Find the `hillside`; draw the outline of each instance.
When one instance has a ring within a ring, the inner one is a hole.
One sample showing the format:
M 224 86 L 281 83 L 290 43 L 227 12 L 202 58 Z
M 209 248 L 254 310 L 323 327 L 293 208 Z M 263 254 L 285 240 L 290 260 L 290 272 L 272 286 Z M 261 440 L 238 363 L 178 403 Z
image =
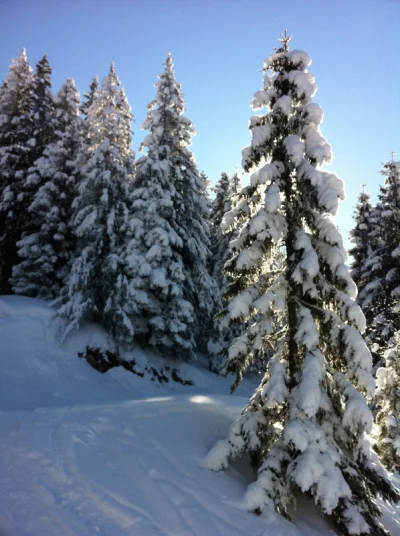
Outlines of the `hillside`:
M 202 460 L 212 445 L 225 434 L 255 386 L 246 380 L 234 396 L 228 394 L 231 378 L 218 378 L 203 367 L 201 359 L 192 365 L 180 365 L 181 377 L 194 380 L 195 386 L 186 386 L 173 382 L 161 385 L 147 376 L 142 379 L 122 369 L 113 369 L 102 376 L 76 355 L 88 345 L 108 346 L 107 335 L 96 326 L 86 325 L 62 346 L 57 337 L 59 327 L 49 306 L 40 300 L 12 296 L 0 298 L 0 490 L 0 536 L 123 536 L 268 536 L 331 536 L 335 533 L 304 498 L 300 501 L 292 524 L 279 516 L 269 519 L 252 515 L 242 508 L 242 498 L 246 485 L 254 477 L 242 461 L 227 473 L 214 473 L 203 467 Z M 383 505 L 386 526 L 394 535 L 400 535 L 400 510 Z M 137 348 L 129 355 L 143 365 L 148 359 L 156 367 L 165 363 Z

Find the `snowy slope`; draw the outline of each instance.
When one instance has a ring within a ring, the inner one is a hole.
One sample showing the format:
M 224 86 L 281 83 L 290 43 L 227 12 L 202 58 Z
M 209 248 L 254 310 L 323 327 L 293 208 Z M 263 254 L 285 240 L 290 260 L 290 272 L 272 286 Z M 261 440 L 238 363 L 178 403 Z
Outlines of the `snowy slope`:
M 135 376 L 122 369 L 115 369 L 101 376 L 75 354 L 87 344 L 107 345 L 107 336 L 96 326 L 87 326 L 61 347 L 56 337 L 58 327 L 52 317 L 52 310 L 42 301 L 18 297 L 0 298 L 0 536 L 252 536 L 332 536 L 333 532 L 305 498 L 301 500 L 294 515 L 295 526 L 277 515 L 273 520 L 255 516 L 243 510 L 241 501 L 245 487 L 254 476 L 241 463 L 228 473 L 213 473 L 202 466 L 202 460 L 211 446 L 226 433 L 231 422 L 238 414 L 254 386 L 245 381 L 238 396 L 229 396 L 229 379 L 218 378 L 199 366 L 184 365 L 180 367 L 182 377 L 195 379 L 196 385 L 192 387 L 173 384 L 161 385 Z M 400 514 L 386 506 L 388 526 L 394 536 L 400 535 Z M 157 359 L 136 349 L 133 353 L 138 359 Z

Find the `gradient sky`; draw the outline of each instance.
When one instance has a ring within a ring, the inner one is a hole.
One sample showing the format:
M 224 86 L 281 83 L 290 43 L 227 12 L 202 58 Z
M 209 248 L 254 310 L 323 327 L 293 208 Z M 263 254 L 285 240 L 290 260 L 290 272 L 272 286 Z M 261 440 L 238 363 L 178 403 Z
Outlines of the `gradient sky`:
M 154 96 L 154 83 L 167 53 L 172 52 L 177 78 L 182 84 L 188 110 L 186 115 L 194 121 L 197 130 L 193 150 L 200 169 L 205 171 L 214 184 L 222 171 L 232 172 L 241 163 L 241 149 L 249 143 L 248 120 L 252 112 L 249 105 L 252 96 L 262 85 L 262 62 L 278 44 L 277 39 L 286 27 L 293 36 L 291 47 L 306 50 L 314 60 L 309 70 L 316 76 L 318 91 L 314 100 L 325 112 L 322 132 L 333 147 L 334 159 L 329 168 L 345 180 L 347 195 L 336 220 L 348 245 L 347 233 L 352 225 L 351 214 L 362 184 L 366 184 L 375 201 L 381 179 L 381 164 L 389 159 L 391 151 L 397 151 L 400 160 L 400 0 L 30 0 L 0 0 L 0 79 L 4 78 L 11 60 L 25 47 L 32 66 L 47 52 L 53 71 L 53 87 L 56 92 L 67 77 L 73 76 L 82 93 L 86 91 L 93 75 L 105 76 L 113 59 L 135 116 L 134 133 L 134 149 L 138 146 L 144 134 L 140 129 L 148 103 Z

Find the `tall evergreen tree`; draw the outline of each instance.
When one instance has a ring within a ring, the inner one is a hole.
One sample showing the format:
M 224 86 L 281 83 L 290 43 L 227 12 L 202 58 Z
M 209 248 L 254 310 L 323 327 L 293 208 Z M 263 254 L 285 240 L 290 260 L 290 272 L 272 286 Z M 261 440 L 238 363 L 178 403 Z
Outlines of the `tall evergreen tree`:
M 374 214 L 375 209 L 370 202 L 370 194 L 363 189 L 359 196 L 357 204 L 354 211 L 353 218 L 355 222 L 355 226 L 350 232 L 350 236 L 353 246 L 348 253 L 353 257 L 350 274 L 357 286 L 358 290 L 358 303 L 361 304 L 360 295 L 368 281 L 365 272 L 366 261 L 371 255 L 381 237 L 376 236 L 376 227 Z M 374 312 L 369 308 L 365 308 L 363 312 L 366 318 L 366 335 L 368 335 L 374 319 Z M 371 345 L 373 360 L 378 362 L 379 358 L 375 353 L 373 345 Z
M 231 205 L 229 199 L 231 187 L 231 182 L 227 173 L 223 172 L 219 180 L 214 188 L 215 197 L 213 201 L 210 218 L 211 220 L 211 238 L 212 264 L 212 268 L 214 276 L 218 283 L 219 287 L 223 292 L 223 277 L 222 272 L 223 266 L 226 260 L 226 253 L 228 249 L 229 240 L 229 236 L 223 232 L 221 226 L 225 213 L 231 209 Z
M 208 465 L 215 470 L 226 468 L 230 459 L 248 451 L 258 469 L 258 480 L 249 486 L 246 494 L 247 508 L 258 513 L 271 507 L 286 516 L 294 498 L 294 489 L 309 494 L 324 513 L 331 516 L 341 535 L 388 534 L 379 522 L 380 513 L 374 499 L 378 495 L 395 502 L 400 498 L 387 478 L 365 436 L 372 426 L 372 417 L 364 396 L 373 394 L 374 385 L 371 356 L 360 333 L 365 329 L 365 319 L 355 301 L 356 287 L 347 270 L 341 236 L 332 219 L 344 194 L 342 181 L 333 174 L 318 169 L 331 159 L 331 149 L 318 129 L 323 117 L 321 108 L 311 101 L 316 89 L 314 76 L 306 70 L 312 60 L 305 52 L 288 49 L 289 38 L 283 36 L 281 47 L 264 62 L 264 88 L 255 94 L 253 108 L 268 107 L 268 112 L 250 118 L 251 146 L 243 150 L 244 171 L 252 171 L 249 186 L 242 191 L 241 200 L 231 213 L 231 226 L 242 225 L 228 266 L 232 279 L 227 315 L 229 319 L 248 319 L 249 327 L 230 349 L 228 359 L 240 376 L 249 353 L 270 343 L 275 351 L 261 384 L 230 430 L 228 438 L 218 443 L 208 455 Z M 287 324 L 277 334 L 274 324 L 284 314 Z M 282 269 L 276 261 L 279 251 L 284 251 L 286 259 Z
M 46 55 L 37 63 L 32 85 L 32 106 L 31 113 L 33 129 L 32 137 L 29 143 L 31 147 L 30 156 L 31 165 L 21 183 L 21 191 L 18 196 L 19 202 L 19 210 L 18 208 L 19 221 L 17 225 L 20 231 L 21 236 L 35 232 L 39 230 L 35 221 L 30 218 L 25 218 L 30 206 L 43 181 L 42 177 L 36 164 L 37 160 L 42 156 L 45 148 L 51 141 L 54 141 L 54 102 L 51 90 L 51 69 Z
M 212 202 L 210 216 L 211 242 L 211 271 L 216 281 L 221 294 L 221 309 L 224 307 L 223 296 L 226 290 L 227 279 L 223 273 L 223 267 L 228 257 L 229 249 L 229 243 L 232 233 L 224 233 L 222 226 L 225 213 L 232 209 L 231 205 L 230 196 L 234 187 L 227 173 L 223 172 L 219 180 L 213 189 L 215 196 Z M 210 370 L 219 371 L 221 363 L 223 350 L 229 345 L 233 337 L 237 334 L 235 330 L 222 325 L 218 320 L 218 315 L 214 322 L 214 328 L 210 335 L 210 339 L 208 342 L 208 350 L 210 361 Z
M 128 282 L 126 268 L 122 256 L 128 225 L 128 214 L 127 199 L 134 166 L 131 144 L 132 140 L 131 127 L 132 115 L 123 89 L 112 64 L 108 75 L 103 81 L 100 91 L 88 111 L 87 124 L 90 142 L 87 148 L 78 188 L 78 195 L 73 204 L 72 224 L 74 233 L 77 238 L 77 249 L 65 290 L 67 301 L 59 310 L 59 315 L 67 318 L 68 322 L 65 336 L 83 321 L 89 319 L 101 323 L 118 342 L 131 341 L 133 336 L 133 328 L 126 311 Z
M 203 331 L 213 312 L 218 294 L 214 279 L 208 274 L 209 239 L 206 221 L 208 208 L 204 193 L 204 187 L 192 154 L 188 148 L 194 131 L 191 121 L 184 116 L 185 106 L 180 84 L 176 82 L 171 55 L 167 56 L 164 70 L 156 84 L 157 91 L 156 98 L 149 104 L 147 116 L 142 127 L 150 132 L 141 146 L 148 153 L 137 162 L 137 175 L 132 195 L 133 215 L 131 224 L 134 230 L 127 252 L 132 276 L 131 293 L 135 298 L 132 303 L 139 319 L 143 320 L 142 325 L 137 325 L 137 331 L 146 331 L 149 344 L 163 353 L 181 357 L 190 357 L 196 342 L 200 341 Z
M 52 85 L 51 80 L 51 76 L 52 70 L 50 66 L 46 54 L 37 64 L 33 80 L 33 90 L 32 95 L 33 99 L 32 108 L 32 113 L 34 130 L 33 135 L 35 140 L 33 144 L 34 148 L 33 161 L 42 156 L 44 149 L 51 140 L 54 132 L 54 102 L 51 90 Z
M 241 179 L 239 175 L 237 170 L 235 170 L 235 172 L 231 178 L 230 181 L 229 197 L 231 198 L 238 195 L 240 192 L 242 188 L 241 183 Z
M 80 107 L 80 111 L 86 120 L 88 112 L 93 103 L 97 96 L 99 90 L 99 86 L 98 77 L 95 75 L 93 78 L 88 91 L 83 94 L 84 100 Z
M 211 182 L 209 178 L 203 170 L 200 174 L 200 178 L 202 182 L 202 194 L 204 197 L 206 201 L 207 207 L 207 221 L 210 228 L 211 225 L 210 215 L 212 206 L 212 201 L 210 196 L 211 186 Z
M 203 198 L 205 203 L 203 215 L 202 214 L 205 230 L 206 230 L 209 242 L 209 252 L 206 263 L 207 271 L 209 274 L 213 275 L 213 269 L 212 234 L 212 222 L 211 215 L 212 207 L 213 203 L 211 197 L 211 182 L 208 176 L 207 176 L 203 170 L 200 174 L 200 178 L 202 186 L 200 194 L 201 198 Z M 209 325 L 209 329 L 213 329 L 211 327 L 213 320 L 213 314 L 210 315 L 210 321 L 206 323 Z M 213 284 L 218 285 L 216 278 Z M 215 303 L 219 303 L 219 296 L 217 302 Z M 214 308 L 214 315 L 215 313 L 215 306 Z
M 54 299 L 60 294 L 70 270 L 75 241 L 71 227 L 72 205 L 77 193 L 77 185 L 78 169 L 82 155 L 82 120 L 79 114 L 80 97 L 73 79 L 67 79 L 54 99 L 55 109 L 53 140 L 45 148 L 43 156 L 35 162 L 35 172 L 39 177 L 38 181 L 43 184 L 36 193 L 29 209 L 29 218 L 34 231 L 25 235 L 18 243 L 18 255 L 23 261 L 14 267 L 12 282 L 14 292 L 21 294 L 49 299 Z
M 359 292 L 363 289 L 364 285 L 362 274 L 366 260 L 371 255 L 373 247 L 371 242 L 374 223 L 373 214 L 373 208 L 370 202 L 370 194 L 363 189 L 358 198 L 358 203 L 355 208 L 353 218 L 355 222 L 355 226 L 350 232 L 351 241 L 355 245 L 349 250 L 349 254 L 354 258 L 351 265 L 351 275 L 358 288 Z
M 228 201 L 229 196 L 230 192 L 231 184 L 228 174 L 226 172 L 222 172 L 219 180 L 213 190 L 215 194 L 215 197 L 213 201 L 212 213 L 211 215 L 213 222 L 213 227 L 219 228 L 221 224 L 224 215 L 230 208 Z
M 35 142 L 33 137 L 34 131 L 34 125 L 32 116 L 33 96 L 33 72 L 27 60 L 25 49 L 13 60 L 0 92 L 0 292 L 5 293 L 10 291 L 9 280 L 13 265 L 18 261 L 16 244 L 21 236 L 21 217 L 27 219 L 24 213 L 23 188 L 28 169 L 32 164 L 32 146 Z
M 380 188 L 379 201 L 374 212 L 374 224 L 370 234 L 370 244 L 372 244 L 372 251 L 365 263 L 364 271 L 362 271 L 363 287 L 360 293 L 360 303 L 363 310 L 368 312 L 368 317 L 372 319 L 368 326 L 368 339 L 378 354 L 382 357 L 388 342 L 400 328 L 400 320 L 397 306 L 400 296 L 400 267 L 399 263 L 400 253 L 400 163 L 394 161 L 394 157 L 383 166 L 382 173 L 385 177 L 385 184 Z
M 230 179 L 226 173 L 222 173 L 221 178 L 214 189 L 215 195 L 213 202 L 211 213 L 211 248 L 213 256 L 213 262 L 212 264 L 213 274 L 219 286 L 222 297 L 226 292 L 229 282 L 229 276 L 224 270 L 224 266 L 230 255 L 230 243 L 237 234 L 237 229 L 225 225 L 225 215 L 229 213 L 232 209 L 237 200 L 240 189 L 240 179 L 236 171 Z M 237 329 L 233 331 L 237 334 Z M 227 340 L 225 335 L 225 341 Z
M 377 369 L 377 380 L 376 401 L 379 406 L 379 410 L 376 420 L 379 432 L 378 434 L 376 448 L 381 457 L 383 462 L 390 471 L 396 472 L 400 472 L 400 332 L 397 332 L 390 342 L 389 347 L 385 352 L 384 357 L 384 366 Z
M 236 201 L 241 190 L 240 179 L 236 171 L 230 179 L 226 173 L 222 173 L 221 177 L 214 190 L 215 194 L 211 212 L 211 230 L 212 234 L 211 247 L 213 255 L 213 274 L 217 281 L 222 294 L 225 294 L 229 279 L 228 275 L 224 271 L 224 266 L 229 257 L 230 253 L 229 245 L 231 241 L 237 234 L 237 230 L 225 225 L 225 215 L 231 211 Z

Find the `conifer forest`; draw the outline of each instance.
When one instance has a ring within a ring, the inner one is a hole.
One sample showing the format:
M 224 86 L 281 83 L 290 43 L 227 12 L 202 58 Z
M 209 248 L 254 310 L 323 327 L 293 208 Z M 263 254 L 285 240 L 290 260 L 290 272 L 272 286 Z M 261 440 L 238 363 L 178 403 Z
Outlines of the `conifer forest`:
M 387 160 L 372 171 L 380 184 L 377 200 L 362 185 L 354 208 L 349 251 L 335 218 L 345 197 L 345 184 L 329 165 L 334 154 L 320 127 L 336 118 L 325 116 L 316 96 L 318 81 L 312 73 L 311 58 L 297 38 L 284 31 L 277 42 L 267 36 L 270 53 L 263 62 L 259 88 L 255 87 L 248 124 L 249 144 L 241 152 L 241 166 L 211 178 L 197 165 L 192 146 L 195 126 L 187 114 L 185 98 L 171 54 L 167 54 L 149 94 L 145 121 L 137 126 L 114 60 L 104 78 L 93 77 L 89 87 L 79 90 L 73 78 L 67 78 L 57 92 L 52 89 L 52 66 L 46 54 L 32 66 L 24 48 L 11 62 L 0 87 L 0 323 L 4 352 L 1 356 L 0 403 L 0 482 L 6 506 L 0 510 L 0 534 L 7 536 L 88 535 L 119 536 L 292 536 L 400 536 L 400 211 L 400 165 L 393 147 L 387 147 Z M 133 150 L 133 130 L 145 131 L 137 154 Z

